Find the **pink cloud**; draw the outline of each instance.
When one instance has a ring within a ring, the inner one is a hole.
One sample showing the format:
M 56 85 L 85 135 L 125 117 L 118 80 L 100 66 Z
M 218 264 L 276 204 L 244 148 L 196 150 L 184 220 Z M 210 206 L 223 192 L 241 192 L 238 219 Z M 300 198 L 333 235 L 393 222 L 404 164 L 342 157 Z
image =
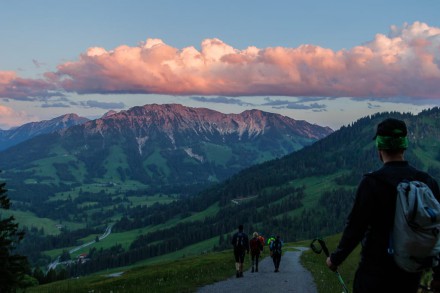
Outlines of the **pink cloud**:
M 416 22 L 399 27 L 392 26 L 389 35 L 377 34 L 371 41 L 348 50 L 337 51 L 312 45 L 303 45 L 296 48 L 274 47 L 260 49 L 252 46 L 242 50 L 234 48 L 218 39 L 207 39 L 202 42 L 199 51 L 194 46 L 181 49 L 174 48 L 157 39 L 150 39 L 134 47 L 120 46 L 112 50 L 97 47 L 89 49 L 76 60 L 59 65 L 56 72 L 45 73 L 46 80 L 25 80 L 0 72 L 0 96 L 11 96 L 15 97 L 38 95 L 58 88 L 68 92 L 87 93 L 149 93 L 187 95 L 267 95 L 349 97 L 407 97 L 440 98 L 440 29 L 420 22 Z
M 27 112 L 21 111 L 18 112 L 6 106 L 0 105 L 0 129 L 7 129 L 11 127 L 17 126 L 31 121 L 36 118 L 31 116 L 26 113 Z M 0 82 L 1 84 L 1 79 Z
M 26 79 L 18 77 L 15 72 L 9 71 L 0 71 L 0 98 L 7 98 L 21 100 L 29 100 L 42 99 L 53 96 L 58 96 L 62 95 L 58 92 L 56 90 L 55 84 L 47 80 L 35 79 Z

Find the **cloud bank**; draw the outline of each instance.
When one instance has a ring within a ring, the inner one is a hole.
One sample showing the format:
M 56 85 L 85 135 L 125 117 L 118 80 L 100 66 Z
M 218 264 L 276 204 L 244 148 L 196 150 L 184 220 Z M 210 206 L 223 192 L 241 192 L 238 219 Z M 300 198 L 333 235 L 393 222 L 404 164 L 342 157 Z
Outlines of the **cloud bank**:
M 9 128 L 14 126 L 23 124 L 28 122 L 36 118 L 23 111 L 16 111 L 9 107 L 2 105 L 0 105 L 0 129 L 9 129 Z
M 0 72 L 0 97 L 15 99 L 40 99 L 65 92 L 73 92 L 81 94 L 136 93 L 153 94 L 229 96 L 251 96 L 258 95 L 314 97 L 396 98 L 407 98 L 436 99 L 440 97 L 440 28 L 431 27 L 420 21 L 400 27 L 392 26 L 389 35 L 378 34 L 370 41 L 350 49 L 337 51 L 312 45 L 303 45 L 296 48 L 272 47 L 262 49 L 251 47 L 241 50 L 232 47 L 218 39 L 207 39 L 202 42 L 200 51 L 193 47 L 180 49 L 174 48 L 157 39 L 150 39 L 134 47 L 120 46 L 110 51 L 100 47 L 91 48 L 79 56 L 78 60 L 60 64 L 55 72 L 46 72 L 44 80 L 21 79 L 11 72 Z

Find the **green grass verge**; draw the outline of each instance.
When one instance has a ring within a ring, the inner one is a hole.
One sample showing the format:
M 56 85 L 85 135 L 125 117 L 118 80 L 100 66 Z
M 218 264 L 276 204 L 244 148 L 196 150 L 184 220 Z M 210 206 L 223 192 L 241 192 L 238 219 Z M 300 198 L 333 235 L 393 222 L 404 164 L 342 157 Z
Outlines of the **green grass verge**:
M 302 254 L 301 258 L 301 262 L 305 268 L 311 272 L 315 281 L 319 293 L 338 293 L 343 292 L 343 288 L 336 274 L 327 268 L 326 263 L 326 257 L 324 253 L 318 254 L 314 253 L 311 249 Z M 360 246 L 358 246 L 349 256 L 338 269 L 338 271 L 350 292 L 352 292 L 352 287 L 354 276 L 360 257 Z M 334 251 L 336 248 L 340 239 L 341 235 L 340 234 L 329 237 L 323 239 L 326 243 L 330 252 Z M 304 242 L 305 246 L 309 246 L 311 241 Z
M 111 277 L 103 273 L 85 277 L 52 283 L 27 289 L 27 292 L 34 292 L 38 293 L 49 292 L 92 292 L 96 293 L 103 292 L 176 292 L 195 292 L 197 288 L 209 284 L 225 279 L 231 276 L 234 271 L 234 261 L 231 250 L 218 253 L 212 253 L 194 257 L 190 257 L 175 261 L 135 268 L 129 270 L 124 272 L 118 277 Z

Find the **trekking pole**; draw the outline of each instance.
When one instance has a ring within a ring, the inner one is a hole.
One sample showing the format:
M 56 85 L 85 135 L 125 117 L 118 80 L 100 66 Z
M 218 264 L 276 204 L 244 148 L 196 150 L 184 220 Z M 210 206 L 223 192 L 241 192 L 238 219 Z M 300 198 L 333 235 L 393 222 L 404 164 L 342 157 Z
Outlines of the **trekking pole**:
M 323 251 L 326 256 L 329 257 L 329 251 L 323 239 L 319 238 L 315 238 L 311 243 L 310 246 L 313 251 L 318 254 L 319 254 Z M 335 272 L 339 281 L 343 287 L 345 293 L 349 293 L 349 291 L 344 282 L 341 276 L 337 270 L 335 270 Z M 315 242 L 317 242 L 319 243 L 319 247 L 315 246 Z

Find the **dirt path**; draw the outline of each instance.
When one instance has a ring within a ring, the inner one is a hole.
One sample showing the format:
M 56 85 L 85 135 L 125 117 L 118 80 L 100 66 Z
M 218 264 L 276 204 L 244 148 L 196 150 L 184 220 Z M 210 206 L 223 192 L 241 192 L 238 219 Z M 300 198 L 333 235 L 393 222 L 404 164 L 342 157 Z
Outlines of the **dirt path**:
M 236 293 L 241 292 L 286 292 L 309 293 L 317 293 L 317 289 L 311 274 L 300 264 L 299 259 L 302 251 L 285 251 L 282 257 L 280 267 L 280 272 L 275 273 L 273 263 L 271 257 L 266 257 L 260 264 L 258 273 L 245 272 L 243 278 L 238 278 L 232 277 L 224 281 L 202 287 L 197 292 L 199 293 L 232 292 Z M 247 257 L 246 261 L 249 261 L 248 255 Z M 230 269 L 234 272 L 234 267 Z

